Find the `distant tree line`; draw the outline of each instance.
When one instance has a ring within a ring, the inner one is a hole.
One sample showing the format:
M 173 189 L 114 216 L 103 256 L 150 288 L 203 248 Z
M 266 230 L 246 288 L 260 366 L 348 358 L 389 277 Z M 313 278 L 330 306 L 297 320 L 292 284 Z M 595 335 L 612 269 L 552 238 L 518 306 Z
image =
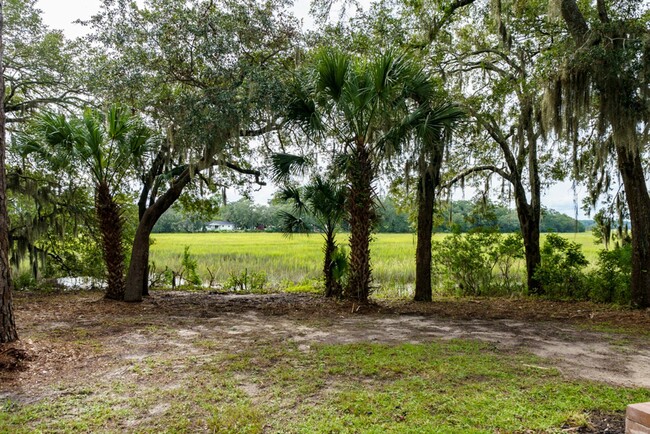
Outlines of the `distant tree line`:
M 201 232 L 205 230 L 206 224 L 212 220 L 221 220 L 234 223 L 241 230 L 262 230 L 274 232 L 282 232 L 282 215 L 290 208 L 288 204 L 273 199 L 268 205 L 255 204 L 252 200 L 244 198 L 221 207 L 216 214 L 207 215 L 195 209 L 185 209 L 181 206 L 172 207 L 163 215 L 154 228 L 153 233 L 176 233 Z M 460 200 L 440 206 L 436 216 L 435 232 L 445 233 L 456 232 L 465 233 L 480 228 L 490 229 L 503 233 L 514 233 L 520 231 L 516 211 L 505 206 L 492 203 L 479 203 L 467 200 Z M 378 220 L 376 229 L 377 233 L 414 233 L 414 228 L 408 212 L 400 209 L 389 196 L 380 201 L 378 208 Z M 552 209 L 543 209 L 541 223 L 541 232 L 569 233 L 586 231 L 583 223 Z M 307 227 L 317 228 L 316 222 L 307 214 L 303 218 Z M 340 225 L 343 231 L 350 230 L 346 221 Z
M 458 232 L 465 233 L 477 228 L 492 228 L 501 233 L 514 233 L 519 231 L 520 227 L 516 210 L 497 204 L 489 203 L 485 204 L 464 200 L 460 200 L 442 206 L 438 209 L 436 232 Z M 540 232 L 551 232 L 562 233 L 585 232 L 585 226 L 580 221 L 552 209 L 543 208 L 540 226 Z

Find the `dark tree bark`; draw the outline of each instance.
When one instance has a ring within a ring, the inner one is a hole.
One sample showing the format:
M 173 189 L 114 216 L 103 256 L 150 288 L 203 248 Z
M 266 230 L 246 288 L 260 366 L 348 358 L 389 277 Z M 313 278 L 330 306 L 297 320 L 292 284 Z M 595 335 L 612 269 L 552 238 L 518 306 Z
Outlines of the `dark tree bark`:
M 5 113 L 3 104 L 0 104 L 0 343 L 6 343 L 16 341 L 18 337 L 13 310 L 12 295 L 13 285 L 10 273 L 9 254 L 9 230 L 6 191 L 6 169 L 5 164 L 6 142 L 5 124 L 6 122 Z M 4 65 L 3 59 L 4 49 L 4 43 L 2 37 L 4 27 L 3 2 L 0 0 L 0 66 Z M 0 102 L 4 101 L 5 89 L 3 74 L 0 67 Z
M 145 181 L 139 204 L 139 222 L 133 242 L 130 264 L 126 279 L 124 300 L 128 302 L 141 302 L 143 295 L 148 294 L 149 250 L 151 232 L 157 221 L 175 202 L 192 179 L 192 175 L 212 166 L 220 165 L 243 174 L 255 176 L 255 182 L 260 185 L 265 185 L 260 179 L 261 173 L 256 170 L 243 168 L 231 162 L 215 161 L 211 155 L 201 158 L 194 166 L 186 165 L 173 169 L 172 174 L 177 175 L 169 188 L 163 194 L 156 198 L 156 194 L 152 193 L 149 199 L 149 205 L 146 207 L 146 197 L 151 188 L 158 190 L 153 181 L 155 176 L 151 177 L 152 182 Z
M 169 157 L 169 146 L 167 145 L 161 147 L 147 172 L 142 175 L 142 188 L 138 202 L 139 222 L 141 221 L 148 207 L 147 204 L 149 200 L 152 206 L 156 195 L 158 185 L 160 181 L 156 179 L 164 172 L 165 164 Z M 146 267 L 144 274 L 145 278 L 142 281 L 142 296 L 149 296 L 149 283 L 148 279 L 149 273 L 149 246 L 147 245 L 144 252 Z
M 434 183 L 430 172 L 426 171 L 419 180 L 417 189 L 418 197 L 417 231 L 416 262 L 415 290 L 414 301 L 432 301 L 431 265 L 432 263 L 432 233 L 433 229 L 434 195 Z
M 444 152 L 442 146 L 435 150 L 429 163 L 422 163 L 421 173 L 418 185 L 418 214 L 416 256 L 416 260 L 415 301 L 432 301 L 432 281 L 431 277 L 432 257 L 433 218 L 435 203 L 435 192 L 439 185 L 442 162 Z
M 371 276 L 370 253 L 370 242 L 373 223 L 375 219 L 375 211 L 373 199 L 372 181 L 374 177 L 374 170 L 369 152 L 362 139 L 358 139 L 348 171 L 348 180 L 350 188 L 347 204 L 350 221 L 350 267 L 348 283 L 344 293 L 345 298 L 363 303 L 367 303 L 370 292 Z
M 540 238 L 541 208 L 541 186 L 539 172 L 539 164 L 537 152 L 537 144 L 540 136 L 535 132 L 533 104 L 530 98 L 520 97 L 520 115 L 521 141 L 527 143 L 527 155 L 528 165 L 530 192 L 530 205 L 526 200 L 526 195 L 520 173 L 515 185 L 515 197 L 517 212 L 522 232 L 525 253 L 527 276 L 527 286 L 529 294 L 541 295 L 545 292 L 541 283 L 535 276 L 537 270 L 541 263 Z
M 97 187 L 96 196 L 96 208 L 102 241 L 102 250 L 107 269 L 107 289 L 104 298 L 116 300 L 123 300 L 124 296 L 124 265 L 123 230 L 123 221 L 119 207 L 110 191 L 108 184 L 104 182 Z
M 638 107 L 647 101 L 639 101 L 637 87 L 649 85 L 642 78 L 625 73 L 615 74 L 603 71 L 626 71 L 616 62 L 621 62 L 619 54 L 625 52 L 630 34 L 611 25 L 605 26 L 605 31 L 611 32 L 603 37 L 591 31 L 575 0 L 562 0 L 561 9 L 563 18 L 579 52 L 597 45 L 607 54 L 588 65 L 588 71 L 595 85 L 593 91 L 600 96 L 601 109 L 612 129 L 618 167 L 624 187 L 631 222 L 632 244 L 632 264 L 631 291 L 632 303 L 635 307 L 642 308 L 650 307 L 650 201 L 641 154 L 642 148 L 638 138 L 637 125 L 638 116 L 643 110 Z M 610 24 L 604 2 L 598 1 L 597 6 L 600 21 L 604 24 Z
M 642 308 L 650 307 L 650 200 L 641 159 L 638 153 L 632 153 L 628 147 L 616 144 L 617 160 L 618 167 L 623 181 L 630 217 L 632 238 L 632 261 L 631 294 L 632 303 L 635 307 Z
M 537 270 L 541 262 L 540 239 L 541 205 L 541 188 L 537 147 L 539 135 L 535 130 L 533 105 L 532 100 L 524 95 L 519 95 L 520 109 L 518 138 L 520 142 L 518 154 L 515 156 L 507 139 L 493 120 L 487 121 L 479 117 L 479 121 L 502 150 L 508 171 L 485 167 L 489 170 L 494 170 L 512 184 L 516 208 L 524 245 L 526 266 L 528 293 L 536 295 L 544 295 L 544 289 L 541 283 L 535 276 Z M 528 170 L 530 189 L 530 203 L 527 195 L 523 175 L 526 165 Z
M 527 276 L 527 286 L 529 294 L 542 295 L 544 291 L 540 281 L 535 277 L 536 271 L 541 263 L 540 240 L 540 226 L 541 212 L 535 210 L 535 207 L 528 204 L 526 200 L 525 193 L 521 193 L 515 197 L 516 208 L 522 235 L 524 246 Z
M 339 297 L 340 295 L 341 288 L 338 287 L 333 275 L 333 254 L 336 249 L 336 245 L 333 231 L 329 230 L 326 234 L 324 253 L 324 261 L 323 270 L 325 281 L 325 293 L 326 297 Z
M 148 288 L 148 268 L 149 248 L 151 231 L 158 220 L 173 204 L 180 196 L 184 188 L 191 180 L 190 168 L 186 168 L 168 190 L 162 195 L 150 206 L 143 213 L 137 228 L 133 243 L 131 258 L 126 280 L 124 300 L 128 302 L 138 302 L 142 301 L 145 286 Z

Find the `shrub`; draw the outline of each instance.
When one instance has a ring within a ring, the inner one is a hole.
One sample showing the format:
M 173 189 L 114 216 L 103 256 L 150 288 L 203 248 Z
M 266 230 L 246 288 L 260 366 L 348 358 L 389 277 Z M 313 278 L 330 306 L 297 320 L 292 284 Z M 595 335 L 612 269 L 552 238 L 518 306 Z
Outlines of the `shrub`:
M 588 299 L 588 287 L 583 269 L 589 264 L 581 250 L 581 245 L 555 234 L 548 234 L 541 250 L 542 262 L 535 272 L 535 276 L 541 283 L 547 296 L 553 299 Z
M 622 247 L 618 246 L 612 250 L 603 250 L 599 251 L 598 268 L 590 272 L 588 276 L 590 287 L 590 298 L 594 301 L 598 302 L 624 304 L 629 304 L 631 300 L 631 292 L 632 252 L 630 244 L 624 244 Z
M 25 270 L 27 271 L 22 271 L 15 274 L 13 278 L 14 289 L 18 291 L 30 289 L 36 287 L 37 282 L 36 281 L 31 270 Z
M 342 294 L 342 290 L 347 283 L 347 280 L 349 268 L 348 254 L 345 248 L 341 246 L 337 246 L 332 253 L 331 262 L 331 270 L 333 282 L 332 295 L 337 297 Z
M 181 268 L 180 277 L 184 279 L 189 284 L 198 286 L 201 285 L 201 280 L 197 272 L 198 262 L 195 258 L 190 255 L 189 250 L 190 246 L 185 246 L 184 252 L 181 261 Z
M 200 286 L 202 282 L 197 272 L 198 262 L 189 252 L 190 246 L 185 246 L 181 259 L 179 268 L 175 270 L 166 266 L 164 270 L 158 271 L 156 267 L 156 263 L 152 261 L 150 264 L 149 276 L 150 280 L 150 287 L 155 287 L 162 284 L 166 285 L 170 285 L 172 289 L 176 289 L 177 285 L 186 286 Z
M 246 267 L 243 272 L 238 275 L 233 272 L 224 284 L 224 288 L 228 290 L 235 291 L 257 292 L 258 293 L 264 292 L 264 288 L 267 282 L 267 277 L 265 272 L 253 272 L 249 273 Z
M 493 295 L 497 293 L 510 293 L 516 288 L 521 288 L 520 280 L 516 281 L 513 274 L 515 260 L 523 256 L 523 244 L 520 236 L 516 235 L 503 236 L 499 233 L 478 231 L 466 234 L 454 233 L 440 242 L 433 242 L 433 272 L 438 278 L 438 285 L 444 292 L 455 292 L 459 295 Z
M 517 292 L 523 291 L 523 284 L 521 266 L 521 261 L 524 257 L 524 251 L 523 238 L 520 232 L 501 237 L 498 247 L 498 259 L 497 263 L 500 273 L 500 278 L 498 282 L 504 292 L 510 294 Z

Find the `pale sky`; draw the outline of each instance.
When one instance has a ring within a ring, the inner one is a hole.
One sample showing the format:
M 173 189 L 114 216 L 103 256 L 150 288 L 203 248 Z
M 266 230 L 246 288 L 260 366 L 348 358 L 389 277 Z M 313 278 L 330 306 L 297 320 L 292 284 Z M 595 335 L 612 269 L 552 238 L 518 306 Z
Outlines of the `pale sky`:
M 101 0 L 38 0 L 37 7 L 43 11 L 42 17 L 45 24 L 52 28 L 63 30 L 68 39 L 85 35 L 89 29 L 73 22 L 80 19 L 86 20 L 99 10 Z M 551 187 L 543 196 L 543 205 L 574 217 L 574 196 L 570 183 L 561 183 Z M 302 19 L 306 26 L 311 25 L 312 20 L 308 17 L 309 1 L 296 0 L 294 8 L 296 15 Z M 274 190 L 270 186 L 255 194 L 256 201 L 263 203 L 268 199 Z M 579 204 L 585 194 L 583 188 L 578 187 L 578 194 Z M 471 200 L 472 192 L 466 191 L 466 198 Z M 579 209 L 579 218 L 586 218 L 583 212 Z M 462 192 L 453 195 L 458 199 L 462 198 Z M 368 4 L 370 0 L 364 0 L 362 4 Z
M 73 38 L 85 35 L 88 30 L 79 24 L 73 24 L 73 22 L 79 19 L 86 20 L 99 10 L 100 0 L 38 0 L 37 7 L 43 11 L 42 16 L 43 20 L 50 28 L 62 30 L 68 38 Z
M 100 0 L 37 0 L 37 7 L 43 11 L 42 16 L 45 24 L 52 28 L 63 30 L 65 34 L 68 38 L 73 38 L 85 35 L 88 29 L 78 24 L 72 23 L 78 19 L 87 20 L 100 9 Z M 309 6 L 309 1 L 296 0 L 294 6 L 294 12 L 303 22 L 305 26 L 310 26 L 313 20 L 308 16 Z M 368 0 L 361 2 L 365 4 Z

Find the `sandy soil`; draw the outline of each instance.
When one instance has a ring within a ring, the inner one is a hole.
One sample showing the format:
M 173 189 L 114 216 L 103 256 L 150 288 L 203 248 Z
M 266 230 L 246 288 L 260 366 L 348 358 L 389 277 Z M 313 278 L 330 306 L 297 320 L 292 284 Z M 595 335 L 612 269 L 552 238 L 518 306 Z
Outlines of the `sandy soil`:
M 165 354 L 169 357 L 208 356 L 214 351 L 234 351 L 264 342 L 294 341 L 302 351 L 308 351 L 313 343 L 377 342 L 381 343 L 424 342 L 440 339 L 476 339 L 492 343 L 500 349 L 530 352 L 544 358 L 538 369 L 558 368 L 567 378 L 585 378 L 623 386 L 650 387 L 650 312 L 621 310 L 585 303 L 557 303 L 529 300 L 503 299 L 441 300 L 433 303 L 383 302 L 364 307 L 304 294 L 243 295 L 171 292 L 155 292 L 141 304 L 126 304 L 104 300 L 99 292 L 78 292 L 45 295 L 22 293 L 16 295 L 16 314 L 21 340 L 18 344 L 0 347 L 0 397 L 27 402 L 40 399 L 52 390 L 51 385 L 80 378 L 105 378 L 124 374 L 124 361 Z M 192 344 L 199 338 L 211 343 L 205 348 Z

